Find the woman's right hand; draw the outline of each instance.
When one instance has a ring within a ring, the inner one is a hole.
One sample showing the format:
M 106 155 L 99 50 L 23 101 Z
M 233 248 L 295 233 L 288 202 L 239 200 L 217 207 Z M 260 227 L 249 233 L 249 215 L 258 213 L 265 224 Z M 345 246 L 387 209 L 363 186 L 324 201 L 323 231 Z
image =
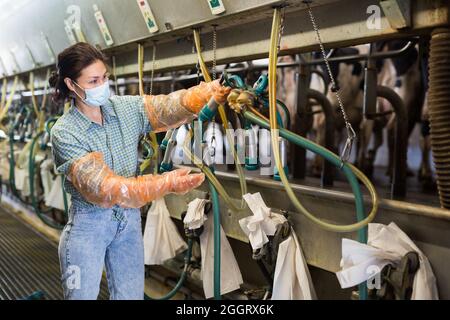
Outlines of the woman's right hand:
M 220 80 L 215 80 L 208 83 L 210 87 L 215 101 L 219 104 L 225 104 L 227 100 L 227 96 L 228 96 L 231 90 L 231 88 L 230 87 L 222 86 L 219 81 Z

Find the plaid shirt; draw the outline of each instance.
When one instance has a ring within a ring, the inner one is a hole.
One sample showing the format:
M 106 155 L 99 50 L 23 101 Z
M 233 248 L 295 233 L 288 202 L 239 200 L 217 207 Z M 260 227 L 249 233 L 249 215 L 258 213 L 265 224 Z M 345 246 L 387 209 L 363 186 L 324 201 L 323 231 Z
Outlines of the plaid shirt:
M 64 188 L 71 196 L 72 205 L 82 209 L 95 208 L 101 207 L 86 201 L 67 178 L 68 170 L 73 162 L 88 153 L 98 151 L 102 153 L 106 164 L 118 175 L 125 177 L 132 177 L 138 174 L 138 144 L 141 136 L 147 134 L 151 129 L 144 106 L 143 96 L 114 96 L 109 99 L 109 103 L 101 107 L 104 121 L 102 126 L 90 120 L 72 104 L 69 110 L 57 120 L 51 130 L 52 152 L 57 171 L 65 175 L 64 182 Z

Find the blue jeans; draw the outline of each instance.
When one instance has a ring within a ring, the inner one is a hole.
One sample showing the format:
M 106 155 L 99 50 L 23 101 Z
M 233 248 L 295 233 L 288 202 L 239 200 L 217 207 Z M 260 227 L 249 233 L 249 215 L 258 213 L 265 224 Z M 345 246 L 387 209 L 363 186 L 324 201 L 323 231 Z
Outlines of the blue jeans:
M 110 209 L 79 209 L 72 206 L 69 211 L 69 220 L 62 233 L 59 245 L 59 255 L 63 290 L 65 299 L 86 299 L 90 300 L 97 299 L 104 265 L 106 269 L 110 299 L 117 300 L 142 300 L 144 293 L 144 256 L 140 209 L 124 209 L 117 206 Z

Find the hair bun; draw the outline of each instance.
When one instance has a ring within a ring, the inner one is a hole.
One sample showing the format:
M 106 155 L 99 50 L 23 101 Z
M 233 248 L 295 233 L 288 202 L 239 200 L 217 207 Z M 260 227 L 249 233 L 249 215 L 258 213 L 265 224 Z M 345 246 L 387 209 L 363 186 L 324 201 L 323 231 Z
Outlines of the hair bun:
M 59 74 L 55 71 L 53 71 L 50 76 L 48 81 L 49 81 L 50 86 L 55 88 L 56 87 L 59 80 Z

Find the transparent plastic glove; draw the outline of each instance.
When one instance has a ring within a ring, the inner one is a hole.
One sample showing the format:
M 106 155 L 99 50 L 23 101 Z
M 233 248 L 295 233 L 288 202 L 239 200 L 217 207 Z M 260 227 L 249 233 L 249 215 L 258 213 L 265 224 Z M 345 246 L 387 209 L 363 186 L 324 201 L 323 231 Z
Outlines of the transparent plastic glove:
M 68 178 L 86 200 L 99 206 L 108 208 L 117 204 L 123 207 L 130 208 L 138 208 L 154 200 L 162 197 L 169 193 L 183 194 L 201 185 L 204 180 L 204 174 L 189 174 L 190 169 L 179 169 L 159 175 L 151 175 L 151 174 L 135 177 L 126 178 L 115 174 L 104 162 L 102 153 L 98 152 L 91 152 L 73 163 L 68 174 Z
M 150 123 L 153 131 L 157 132 L 161 132 L 178 127 L 183 124 L 193 120 L 205 104 L 213 97 L 215 101 L 219 104 L 225 103 L 231 88 L 222 86 L 218 79 L 209 83 L 203 82 L 196 86 L 186 89 L 179 90 L 166 95 L 144 95 L 144 104 L 147 114 Z

